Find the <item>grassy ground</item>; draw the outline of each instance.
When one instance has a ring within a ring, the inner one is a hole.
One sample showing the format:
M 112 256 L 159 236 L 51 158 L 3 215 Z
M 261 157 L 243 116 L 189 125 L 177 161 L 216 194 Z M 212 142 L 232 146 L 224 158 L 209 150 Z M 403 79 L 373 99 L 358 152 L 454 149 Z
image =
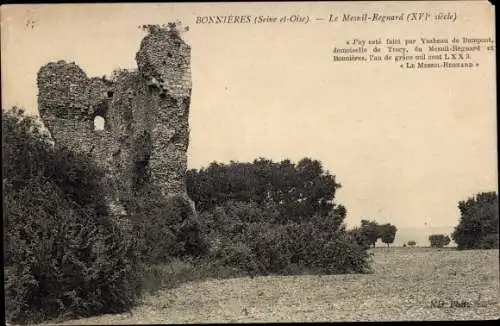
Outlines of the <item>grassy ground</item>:
M 131 314 L 109 315 L 68 321 L 64 324 L 126 324 L 232 322 L 379 321 L 426 320 L 498 319 L 500 315 L 499 296 L 499 250 L 456 251 L 452 249 L 408 248 L 374 248 L 374 273 L 366 275 L 306 276 L 238 278 L 185 283 L 175 288 L 161 291 L 145 297 L 142 304 L 136 307 Z

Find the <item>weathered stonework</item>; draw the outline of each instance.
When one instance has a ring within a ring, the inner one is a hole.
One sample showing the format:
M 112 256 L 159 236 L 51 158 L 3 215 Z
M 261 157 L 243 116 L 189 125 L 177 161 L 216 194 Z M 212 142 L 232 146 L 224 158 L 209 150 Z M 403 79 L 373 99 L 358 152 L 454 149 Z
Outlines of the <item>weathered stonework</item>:
M 145 184 L 154 184 L 165 197 L 180 195 L 187 198 L 185 180 L 187 165 L 187 151 L 189 140 L 189 128 L 188 123 L 191 89 L 190 48 L 181 38 L 176 30 L 158 27 L 149 29 L 149 33 L 142 41 L 136 57 L 138 71 L 117 71 L 111 81 L 101 78 L 89 78 L 82 69 L 75 64 L 62 61 L 47 64 L 39 70 L 37 79 L 39 92 L 38 97 L 39 114 L 56 142 L 69 147 L 73 150 L 90 154 L 106 171 L 109 193 L 105 194 L 111 206 L 119 210 L 123 210 L 120 200 L 123 194 L 132 194 L 137 191 Z M 94 130 L 94 118 L 101 115 L 105 120 L 104 130 Z

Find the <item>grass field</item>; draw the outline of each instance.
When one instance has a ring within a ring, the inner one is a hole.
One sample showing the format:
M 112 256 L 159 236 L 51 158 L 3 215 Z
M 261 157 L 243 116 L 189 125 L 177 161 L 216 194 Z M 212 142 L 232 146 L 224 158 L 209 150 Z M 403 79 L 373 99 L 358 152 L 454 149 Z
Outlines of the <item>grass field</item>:
M 167 289 L 146 297 L 130 314 L 108 315 L 68 321 L 64 324 L 111 324 L 239 322 L 374 321 L 437 320 L 494 319 L 500 318 L 499 293 L 499 250 L 458 251 L 451 249 L 409 248 L 374 248 L 374 273 L 366 275 L 304 276 L 286 276 L 250 277 L 184 283 L 174 289 Z

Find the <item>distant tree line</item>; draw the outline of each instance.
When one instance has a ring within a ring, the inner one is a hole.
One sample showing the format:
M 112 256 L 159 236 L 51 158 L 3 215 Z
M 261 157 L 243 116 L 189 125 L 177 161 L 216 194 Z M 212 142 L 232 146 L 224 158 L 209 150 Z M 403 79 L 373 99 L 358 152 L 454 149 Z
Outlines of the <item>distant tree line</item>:
M 457 245 L 458 249 L 499 249 L 499 217 L 498 194 L 495 192 L 481 192 L 463 201 L 459 201 L 458 206 L 460 213 L 459 223 L 455 228 L 454 232 L 450 236 L 443 234 L 433 234 L 429 236 L 430 246 L 434 248 L 441 248 L 450 244 L 452 239 Z M 409 241 L 407 246 L 416 246 L 416 241 Z
M 375 221 L 371 221 L 366 219 L 361 219 L 361 226 L 353 231 L 357 234 L 358 242 L 366 245 L 375 247 L 376 242 L 380 239 L 384 243 L 388 246 L 394 242 L 397 231 L 397 227 L 389 223 L 383 224 L 379 224 Z

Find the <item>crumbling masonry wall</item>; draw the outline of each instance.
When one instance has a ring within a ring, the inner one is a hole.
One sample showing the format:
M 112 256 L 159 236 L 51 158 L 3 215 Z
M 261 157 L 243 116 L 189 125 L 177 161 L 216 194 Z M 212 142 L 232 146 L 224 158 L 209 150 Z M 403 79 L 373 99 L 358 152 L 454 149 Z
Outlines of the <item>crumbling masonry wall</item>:
M 110 80 L 102 78 L 89 78 L 82 69 L 75 64 L 62 61 L 50 63 L 42 67 L 38 73 L 38 103 L 40 116 L 56 143 L 67 146 L 76 151 L 87 153 L 92 156 L 99 165 L 105 169 L 109 192 L 105 195 L 113 207 L 120 206 L 120 195 L 126 193 L 132 193 L 145 184 L 154 184 L 165 197 L 180 195 L 187 198 L 185 180 L 187 165 L 187 151 L 189 140 L 189 128 L 188 123 L 191 89 L 190 48 L 181 38 L 175 30 L 163 28 L 152 28 L 142 42 L 136 56 L 138 71 L 121 70 Z M 94 130 L 94 120 L 98 115 L 105 119 L 104 131 Z

